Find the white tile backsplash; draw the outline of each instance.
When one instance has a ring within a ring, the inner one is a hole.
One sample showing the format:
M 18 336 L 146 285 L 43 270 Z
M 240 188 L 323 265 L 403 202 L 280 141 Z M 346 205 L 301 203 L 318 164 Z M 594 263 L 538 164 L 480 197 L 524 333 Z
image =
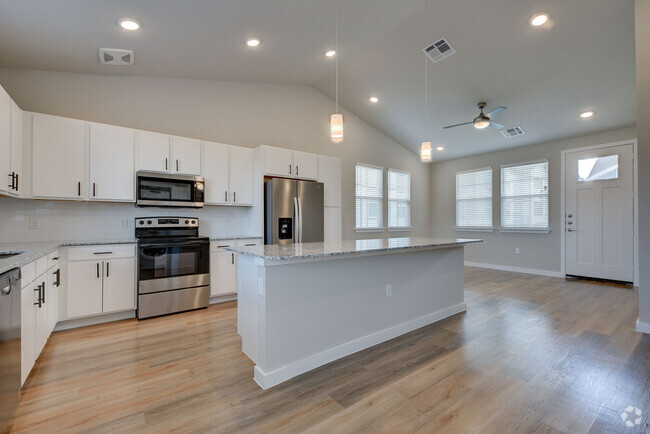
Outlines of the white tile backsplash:
M 261 226 L 253 221 L 253 213 L 251 207 L 225 207 L 213 206 L 200 209 L 138 208 L 133 204 L 16 199 L 0 197 L 0 242 L 20 242 L 43 241 L 120 239 L 134 237 L 134 219 L 138 217 L 151 216 L 188 216 L 200 218 L 200 234 L 212 237 L 245 236 L 243 235 L 258 236 L 263 232 Z M 123 219 L 127 220 L 127 227 L 123 227 Z

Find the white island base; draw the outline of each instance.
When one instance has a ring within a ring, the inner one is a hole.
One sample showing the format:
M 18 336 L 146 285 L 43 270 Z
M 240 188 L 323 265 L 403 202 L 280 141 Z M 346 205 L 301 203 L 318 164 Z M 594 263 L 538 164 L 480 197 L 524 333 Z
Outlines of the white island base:
M 255 364 L 254 379 L 264 390 L 320 366 L 466 310 L 464 299 L 463 244 L 479 240 L 453 240 L 452 244 L 378 249 L 326 249 L 337 253 L 300 254 L 316 245 L 331 247 L 322 243 L 299 244 L 291 246 L 292 254 L 287 255 L 272 249 L 287 251 L 285 246 L 261 246 L 256 249 L 232 248 L 238 255 L 238 330 L 242 340 L 242 349 Z

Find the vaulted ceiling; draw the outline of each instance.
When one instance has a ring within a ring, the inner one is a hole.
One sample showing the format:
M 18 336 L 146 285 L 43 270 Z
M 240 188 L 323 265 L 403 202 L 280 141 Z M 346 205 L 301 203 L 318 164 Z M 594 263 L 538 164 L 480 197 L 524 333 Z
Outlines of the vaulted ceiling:
M 446 149 L 435 153 L 436 160 L 453 158 L 633 125 L 636 120 L 634 32 L 634 4 L 632 0 L 489 0 L 398 0 L 338 0 L 339 28 L 339 104 L 417 153 L 421 141 L 428 140 Z M 5 0 L 0 3 L 0 67 L 108 74 L 123 74 L 309 85 L 334 98 L 334 60 L 323 55 L 335 45 L 335 0 L 139 0 Z M 507 126 L 521 126 L 526 135 L 507 139 L 495 129 L 477 130 L 469 126 L 443 131 L 443 125 L 469 121 L 478 114 L 477 102 L 509 107 L 495 119 Z M 428 118 L 424 114 L 425 43 L 446 37 L 457 53 L 438 63 L 428 63 Z M 101 47 L 134 49 L 136 63 L 130 67 L 113 67 L 99 64 L 97 50 Z M 141 30 L 129 33 L 116 26 L 119 17 L 134 17 L 142 22 Z M 537 12 L 549 13 L 550 23 L 534 29 L 528 21 Z M 254 50 L 245 46 L 244 40 L 254 36 L 262 39 L 262 45 Z M 577 115 L 588 108 L 597 114 L 587 121 Z M 368 101 L 370 95 L 380 98 L 375 105 Z

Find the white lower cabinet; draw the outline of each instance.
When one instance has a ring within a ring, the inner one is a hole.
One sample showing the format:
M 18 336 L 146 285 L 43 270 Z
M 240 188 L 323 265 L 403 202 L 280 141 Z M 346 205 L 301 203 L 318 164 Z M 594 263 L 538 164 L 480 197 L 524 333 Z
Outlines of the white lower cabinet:
M 67 316 L 69 319 L 113 312 L 135 309 L 135 245 L 102 245 L 98 246 L 70 247 L 68 252 Z
M 25 382 L 35 362 L 36 336 L 36 324 L 33 286 L 34 280 L 28 282 L 22 281 L 23 287 L 21 291 L 21 386 Z
M 211 241 L 210 256 L 211 294 L 211 296 L 218 296 L 230 294 L 235 294 L 237 291 L 237 255 L 224 249 L 227 247 L 242 246 L 254 246 L 263 244 L 263 239 L 256 239 Z

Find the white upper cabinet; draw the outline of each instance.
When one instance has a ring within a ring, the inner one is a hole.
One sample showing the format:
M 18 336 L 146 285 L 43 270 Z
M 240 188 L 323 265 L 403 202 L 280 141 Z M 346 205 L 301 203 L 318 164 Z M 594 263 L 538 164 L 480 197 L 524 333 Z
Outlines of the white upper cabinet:
M 295 151 L 293 154 L 293 161 L 295 169 L 295 175 L 297 178 L 306 179 L 316 180 L 318 177 L 318 155 L 303 152 L 299 152 Z
M 17 104 L 12 101 L 11 104 L 11 173 L 13 177 L 13 189 L 9 192 L 19 196 L 21 193 L 23 184 L 20 179 L 22 175 L 22 164 L 23 142 L 23 112 Z
M 287 177 L 293 177 L 295 173 L 293 165 L 293 151 L 281 148 L 263 146 L 263 165 L 265 174 Z
M 231 197 L 231 204 L 236 205 L 253 205 L 253 149 L 231 146 L 230 151 L 229 182 Z
M 34 197 L 39 197 L 69 199 L 80 199 L 84 197 L 85 187 L 84 183 L 85 173 L 85 125 L 83 121 L 41 114 L 33 114 L 32 147 L 32 193 Z
M 204 142 L 203 155 L 203 175 L 205 183 L 205 203 L 221 205 L 228 203 L 230 197 L 229 188 L 229 145 L 209 142 Z
M 13 191 L 14 178 L 11 173 L 11 108 L 12 100 L 2 87 L 0 87 L 0 177 L 0 191 L 4 192 Z
M 262 146 L 262 150 L 263 170 L 265 175 L 278 176 L 293 178 L 308 179 L 317 179 L 318 175 L 318 155 L 303 152 L 293 151 L 286 149 L 266 146 Z
M 171 172 L 174 173 L 192 175 L 201 175 L 201 141 L 192 139 L 179 137 L 171 137 L 172 151 Z
M 320 156 L 318 158 L 318 181 L 324 183 L 324 206 L 329 207 L 341 207 L 341 159 L 332 157 Z
M 144 131 L 138 131 L 135 133 L 136 139 L 136 166 L 137 170 L 161 172 L 168 172 L 171 170 L 170 147 L 170 136 L 162 134 Z
M 94 123 L 89 126 L 89 196 L 91 200 L 120 201 L 134 201 L 134 132 L 130 129 Z

